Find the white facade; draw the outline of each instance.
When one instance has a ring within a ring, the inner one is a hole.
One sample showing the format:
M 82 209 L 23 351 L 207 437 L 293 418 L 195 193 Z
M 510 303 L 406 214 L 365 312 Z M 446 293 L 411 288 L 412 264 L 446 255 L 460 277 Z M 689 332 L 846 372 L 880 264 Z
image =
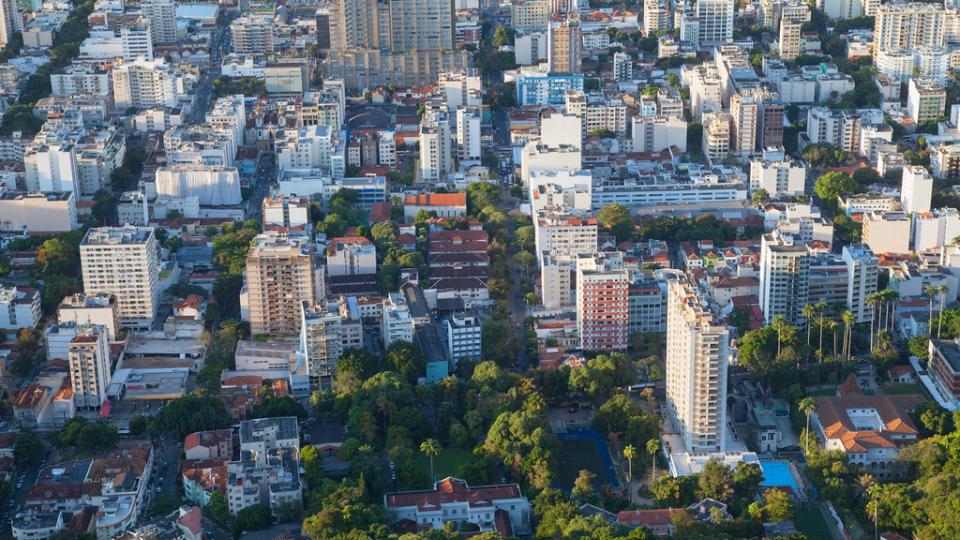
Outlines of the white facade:
M 316 168 L 320 169 L 334 178 L 344 178 L 346 166 L 345 132 L 338 132 L 325 125 L 304 126 L 297 130 L 289 133 L 282 139 L 277 139 L 276 146 L 278 167 L 282 170 L 296 168 Z
M 932 197 L 933 185 L 933 178 L 925 168 L 921 166 L 910 165 L 903 168 L 902 179 L 900 194 L 900 200 L 904 211 L 910 213 L 918 213 L 930 211 Z
M 176 105 L 184 92 L 184 87 L 182 77 L 176 69 L 165 63 L 162 59 L 153 61 L 139 60 L 114 66 L 112 72 L 114 99 L 116 107 L 121 110 L 131 107 L 142 108 L 162 105 L 171 107 Z
M 78 228 L 78 224 L 76 208 L 76 196 L 73 192 L 44 193 L 8 192 L 0 194 L 0 231 L 23 232 L 34 234 L 67 232 Z
M 699 21 L 699 47 L 707 47 L 719 45 L 731 40 L 733 36 L 733 23 L 735 7 L 733 0 L 699 0 L 696 5 L 695 13 Z
M 482 334 L 482 326 L 480 321 L 476 316 L 458 313 L 444 320 L 443 326 L 446 333 L 446 343 L 448 356 L 455 366 L 462 360 L 479 360 L 482 356 L 481 338 Z
M 0 287 L 0 329 L 16 331 L 22 328 L 35 328 L 41 319 L 40 293 L 36 290 L 21 290 L 16 287 Z
M 177 42 L 176 21 L 176 4 L 175 0 L 144 0 L 142 3 L 142 13 L 149 19 L 152 36 L 152 42 L 167 44 Z
M 157 169 L 155 178 L 157 195 L 177 198 L 198 197 L 200 205 L 211 206 L 236 205 L 242 203 L 239 174 L 237 169 L 230 167 L 182 166 L 162 167 Z
M 331 239 L 327 252 L 327 275 L 332 276 L 340 276 L 370 274 L 376 274 L 376 246 L 365 238 L 357 237 Z
M 638 152 L 659 152 L 675 146 L 682 152 L 686 152 L 687 146 L 687 123 L 683 118 L 660 116 L 634 116 L 632 123 L 633 151 Z
M 960 213 L 954 208 L 941 208 L 915 214 L 913 226 L 913 249 L 918 252 L 930 250 L 938 250 L 945 246 L 951 245 L 960 234 Z
M 544 116 L 541 121 L 541 144 L 550 148 L 568 147 L 582 149 L 582 119 L 576 116 L 567 114 L 562 114 L 554 112 L 548 116 Z
M 52 73 L 50 76 L 52 95 L 67 96 L 83 94 L 109 95 L 112 90 L 111 79 L 108 72 L 80 66 L 66 69 L 61 73 Z
M 868 297 L 877 291 L 878 285 L 879 263 L 878 259 L 866 245 L 848 245 L 843 248 L 842 257 L 847 267 L 848 280 L 847 297 L 847 308 L 854 314 L 856 323 L 865 323 L 872 320 L 874 310 L 867 302 Z
M 911 221 L 908 215 L 900 212 L 871 212 L 863 214 L 862 240 L 874 253 L 881 254 L 889 253 L 896 254 L 903 254 L 910 253 L 910 243 Z
M 80 188 L 75 145 L 67 143 L 53 143 L 40 145 L 31 144 L 25 151 L 23 157 L 25 172 L 25 181 L 29 192 L 78 192 Z
M 750 166 L 750 185 L 751 191 L 762 189 L 766 191 L 771 195 L 801 195 L 805 192 L 806 168 L 804 164 L 797 160 L 766 160 L 761 158 L 752 160 Z
M 105 328 L 98 325 L 79 325 L 68 349 L 68 357 L 70 368 L 70 374 L 74 398 L 74 402 L 78 408 L 89 409 L 99 409 L 100 405 L 104 402 L 112 374 L 110 370 L 110 352 Z
M 149 23 L 141 22 L 123 26 L 120 31 L 123 58 L 124 62 L 133 62 L 139 59 L 150 61 L 154 60 L 152 34 Z
M 668 287 L 666 356 L 666 403 L 675 418 L 688 452 L 723 452 L 725 448 L 727 370 L 729 359 L 729 333 L 726 327 L 717 323 L 713 314 L 704 307 L 705 303 L 698 290 L 686 283 L 670 280 Z
M 421 125 L 419 141 L 420 145 L 420 173 L 422 181 L 438 181 L 444 179 L 453 169 L 453 158 L 451 150 L 451 137 L 449 119 L 446 113 L 433 111 L 427 113 Z
M 759 289 L 759 301 L 766 323 L 770 324 L 776 316 L 783 316 L 790 324 L 799 324 L 802 320 L 802 308 L 807 303 L 810 257 L 805 245 L 799 240 L 790 235 L 775 231 L 762 236 L 760 262 Z
M 477 107 L 464 107 L 457 110 L 457 122 L 456 129 L 458 153 L 458 158 L 461 165 L 468 163 L 479 163 L 481 158 L 481 110 Z
M 391 293 L 384 302 L 382 311 L 381 332 L 385 348 L 398 341 L 413 342 L 414 334 L 414 322 L 409 309 L 401 293 Z
M 154 229 L 149 227 L 106 227 L 89 230 L 80 246 L 80 253 L 84 290 L 86 294 L 111 293 L 116 294 L 121 322 L 125 326 L 141 327 L 149 326 L 155 317 L 159 302 L 159 246 L 154 234 Z

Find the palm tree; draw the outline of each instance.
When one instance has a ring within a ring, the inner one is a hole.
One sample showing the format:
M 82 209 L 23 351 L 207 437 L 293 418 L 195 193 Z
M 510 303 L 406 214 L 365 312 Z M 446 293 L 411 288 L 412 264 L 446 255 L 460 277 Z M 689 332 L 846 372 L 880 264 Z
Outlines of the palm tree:
M 628 485 L 632 480 L 632 461 L 637 457 L 636 448 L 632 445 L 627 444 L 623 450 L 623 454 L 625 458 L 628 462 Z
M 774 317 L 771 327 L 772 326 L 777 332 L 777 355 L 779 356 L 781 349 L 783 334 L 785 332 L 788 325 L 784 316 L 782 315 L 778 315 Z
M 945 296 L 948 291 L 948 288 L 945 284 L 938 287 L 938 291 L 940 294 L 940 301 L 938 317 L 938 329 L 937 338 L 940 339 L 942 327 L 942 315 L 945 302 Z
M 866 297 L 866 302 L 871 308 L 871 317 L 870 340 L 870 349 L 872 353 L 874 346 L 874 332 L 875 324 L 877 321 L 877 310 L 876 308 L 879 302 L 879 297 L 878 293 L 872 293 Z
M 651 485 L 655 482 L 656 478 L 656 455 L 660 448 L 660 440 L 656 438 L 647 441 L 646 448 L 647 452 L 651 455 L 652 460 L 652 464 Z
M 842 320 L 844 324 L 844 342 L 843 351 L 845 360 L 849 361 L 852 347 L 852 327 L 856 321 L 856 318 L 852 311 L 846 309 L 842 314 Z
M 895 327 L 894 319 L 895 309 L 901 295 L 895 290 L 889 289 L 884 291 L 887 304 L 887 311 L 886 315 L 887 331 L 892 334 Z
M 835 356 L 837 355 L 837 331 L 840 326 L 838 322 L 831 319 L 828 319 L 826 322 L 828 331 L 829 330 L 833 338 L 833 344 L 832 355 Z
M 428 457 L 430 461 L 431 477 L 431 482 L 437 481 L 436 480 L 434 469 L 434 457 L 440 454 L 441 447 L 438 441 L 432 438 L 429 438 L 420 444 L 420 451 Z
M 929 284 L 923 285 L 923 292 L 928 298 L 928 307 L 929 311 L 928 322 L 928 338 L 932 333 L 932 327 L 930 326 L 932 322 L 933 302 L 934 297 L 938 294 L 938 288 L 933 286 Z
M 810 416 L 816 409 L 816 401 L 811 397 L 804 397 L 798 404 L 798 409 L 806 415 L 806 427 L 803 444 L 804 444 L 804 452 L 808 451 L 809 428 Z
M 804 318 L 807 322 L 807 338 L 806 342 L 808 348 L 810 344 L 811 330 L 811 322 L 815 314 L 815 307 L 811 304 L 805 304 L 802 309 L 802 314 Z
M 819 343 L 818 350 L 820 357 L 821 364 L 823 360 L 823 347 L 822 340 L 823 342 L 824 319 L 824 314 L 828 306 L 827 302 L 821 301 L 816 304 L 815 308 L 818 313 L 819 317 Z

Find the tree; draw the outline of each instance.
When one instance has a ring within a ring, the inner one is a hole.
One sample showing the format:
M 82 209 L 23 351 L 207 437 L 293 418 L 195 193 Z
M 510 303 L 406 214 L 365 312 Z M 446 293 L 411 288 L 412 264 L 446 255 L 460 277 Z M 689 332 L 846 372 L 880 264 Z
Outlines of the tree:
M 260 530 L 268 528 L 273 522 L 273 518 L 269 507 L 262 504 L 254 504 L 238 511 L 235 518 L 234 526 L 237 531 L 246 532 Z
M 143 415 L 138 415 L 130 420 L 128 428 L 131 436 L 136 437 L 140 437 L 146 433 L 148 425 L 148 418 Z
M 938 286 L 938 291 L 940 295 L 940 301 L 938 319 L 938 324 L 937 339 L 940 339 L 941 335 L 943 316 L 943 312 L 945 301 L 946 293 L 950 290 L 946 284 L 942 284 Z
M 933 301 L 938 292 L 938 288 L 930 284 L 925 284 L 923 287 L 923 291 L 924 295 L 928 297 L 928 308 L 929 314 L 928 321 L 927 336 L 929 337 L 932 333 L 932 328 L 931 324 L 933 320 Z
M 431 473 L 431 482 L 437 481 L 434 468 L 434 458 L 440 454 L 441 448 L 439 443 L 436 439 L 430 438 L 421 443 L 420 447 L 420 451 L 429 458 Z
M 596 479 L 596 475 L 592 472 L 586 469 L 581 469 L 576 477 L 572 491 L 573 496 L 579 499 L 583 499 L 594 493 L 594 483 Z
M 626 240 L 630 238 L 632 231 L 632 220 L 629 209 L 625 206 L 620 204 L 608 204 L 600 209 L 597 215 L 597 220 L 604 228 L 613 233 L 618 242 Z
M 514 329 L 508 320 L 491 318 L 484 323 L 481 330 L 482 355 L 485 360 L 491 360 L 504 367 L 512 365 L 519 355 L 522 347 Z
M 34 465 L 42 458 L 43 450 L 41 443 L 38 437 L 32 430 L 26 429 L 21 429 L 18 434 L 14 447 L 14 463 L 19 467 L 28 467 Z
M 426 359 L 420 349 L 412 343 L 404 341 L 395 341 L 385 350 L 385 357 L 387 364 L 393 368 L 393 370 L 405 377 L 411 383 L 416 382 L 417 379 L 424 374 L 426 366 Z
M 222 400 L 215 396 L 204 394 L 188 394 L 181 397 L 168 401 L 157 413 L 150 424 L 150 432 L 165 432 L 180 440 L 184 439 L 188 434 L 199 431 L 221 429 L 230 427 L 231 422 Z
M 764 201 L 769 200 L 770 196 L 768 192 L 764 189 L 758 189 L 753 192 L 751 198 L 751 202 L 756 205 L 761 203 Z
M 838 196 L 842 194 L 853 192 L 858 188 L 858 184 L 851 178 L 847 174 L 838 172 L 830 172 L 821 176 L 815 181 L 814 190 L 817 195 L 824 203 L 832 208 L 836 208 Z
M 305 420 L 308 416 L 306 409 L 296 400 L 291 397 L 287 396 L 278 397 L 266 396 L 261 403 L 254 406 L 250 415 L 250 419 L 284 417 L 293 416 L 301 420 Z
M 655 438 L 653 439 L 649 439 L 646 444 L 646 448 L 647 452 L 651 455 L 651 465 L 652 469 L 651 476 L 651 484 L 656 481 L 656 472 L 657 454 L 660 449 L 660 440 Z
M 710 460 L 704 466 L 703 470 L 698 479 L 698 492 L 700 496 L 712 498 L 722 502 L 726 502 L 730 499 L 734 492 L 732 485 L 732 477 L 731 470 L 721 462 L 716 460 Z
M 624 447 L 623 452 L 623 456 L 628 462 L 628 484 L 632 482 L 632 462 L 637 456 L 636 448 L 632 445 L 629 444 Z
M 769 488 L 764 493 L 764 513 L 765 519 L 774 522 L 791 521 L 795 515 L 795 508 L 793 502 L 784 490 L 776 488 Z
M 514 42 L 514 37 L 512 29 L 509 29 L 499 24 L 495 32 L 492 43 L 494 47 L 499 48 L 506 45 L 512 45 Z
M 810 416 L 816 409 L 816 401 L 811 397 L 805 397 L 798 403 L 798 409 L 805 414 L 806 420 L 806 426 L 803 443 L 805 452 L 809 451 L 809 447 L 808 442 L 809 438 L 810 422 Z
M 74 447 L 79 451 L 85 453 L 89 452 L 110 450 L 116 447 L 119 440 L 119 434 L 115 426 L 104 421 L 90 421 L 82 417 L 74 417 L 67 422 L 57 436 L 56 444 L 61 447 Z

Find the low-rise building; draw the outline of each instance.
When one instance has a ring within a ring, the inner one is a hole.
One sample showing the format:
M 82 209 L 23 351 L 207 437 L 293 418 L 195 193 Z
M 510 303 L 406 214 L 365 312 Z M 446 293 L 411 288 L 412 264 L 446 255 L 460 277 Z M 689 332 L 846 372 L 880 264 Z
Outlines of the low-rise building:
M 35 289 L 26 289 L 15 287 L 0 287 L 0 329 L 16 331 L 22 328 L 35 328 L 39 322 L 42 315 L 41 311 L 40 292 Z
M 227 463 L 227 501 L 230 513 L 235 516 L 240 510 L 256 504 L 268 506 L 275 515 L 287 507 L 302 502 L 302 486 L 299 473 L 299 451 L 300 441 L 297 417 L 277 417 L 252 420 L 241 422 L 239 431 L 240 449 L 240 459 Z

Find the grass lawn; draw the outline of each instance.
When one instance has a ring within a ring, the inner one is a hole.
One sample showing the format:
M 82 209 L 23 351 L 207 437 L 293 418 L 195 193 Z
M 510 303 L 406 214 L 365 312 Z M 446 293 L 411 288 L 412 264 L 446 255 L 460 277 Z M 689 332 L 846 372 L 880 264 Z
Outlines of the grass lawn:
M 880 387 L 884 394 L 896 395 L 901 394 L 917 394 L 924 395 L 925 391 L 922 385 L 918 383 L 884 383 L 880 385 Z
M 585 469 L 589 470 L 596 475 L 595 485 L 599 488 L 606 480 L 602 462 L 601 462 L 594 442 L 590 440 L 568 440 L 560 442 L 559 463 L 557 468 L 558 484 L 565 489 L 572 489 L 580 470 Z
M 827 524 L 817 506 L 809 507 L 798 507 L 794 521 L 799 531 L 805 534 L 810 538 L 822 538 L 827 539 L 831 537 Z
M 445 448 L 434 459 L 434 466 L 437 480 L 450 476 L 456 476 L 459 466 L 468 461 L 470 457 L 470 452 L 466 450 L 451 448 Z M 421 453 L 418 453 L 418 462 L 424 472 L 425 476 L 429 477 L 430 471 L 430 465 L 429 458 Z

